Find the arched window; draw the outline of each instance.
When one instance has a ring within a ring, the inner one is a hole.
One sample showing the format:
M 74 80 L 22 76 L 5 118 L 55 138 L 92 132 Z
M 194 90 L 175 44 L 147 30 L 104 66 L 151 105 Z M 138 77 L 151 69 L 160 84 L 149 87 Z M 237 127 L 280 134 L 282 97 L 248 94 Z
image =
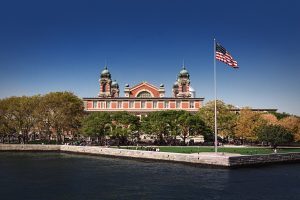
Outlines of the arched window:
M 102 92 L 106 92 L 106 83 L 103 83 L 102 88 Z
M 145 91 L 140 92 L 137 96 L 139 98 L 148 98 L 153 96 L 149 93 L 150 92 Z
M 183 84 L 182 87 L 182 92 L 186 92 L 187 91 L 187 87 L 186 84 Z

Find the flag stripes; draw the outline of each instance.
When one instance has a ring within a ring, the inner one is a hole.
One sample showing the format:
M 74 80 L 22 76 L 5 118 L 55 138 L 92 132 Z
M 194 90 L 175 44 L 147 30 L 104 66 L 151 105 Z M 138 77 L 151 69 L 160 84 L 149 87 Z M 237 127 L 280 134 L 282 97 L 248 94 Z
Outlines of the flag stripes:
M 238 68 L 238 66 L 237 61 L 235 61 L 228 51 L 222 46 L 218 43 L 216 43 L 216 59 L 227 64 L 228 65 L 234 68 Z

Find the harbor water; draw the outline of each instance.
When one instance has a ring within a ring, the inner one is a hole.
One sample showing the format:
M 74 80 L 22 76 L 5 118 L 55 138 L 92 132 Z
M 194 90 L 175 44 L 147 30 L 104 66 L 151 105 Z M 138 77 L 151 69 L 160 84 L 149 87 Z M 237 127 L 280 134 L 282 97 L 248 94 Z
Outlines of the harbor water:
M 300 200 L 300 163 L 288 164 L 281 164 L 235 169 L 228 169 L 192 166 L 176 163 L 111 158 L 96 156 L 78 155 L 58 153 L 0 152 L 0 199 L 114 199 L 223 199 L 273 199 L 278 199 Z

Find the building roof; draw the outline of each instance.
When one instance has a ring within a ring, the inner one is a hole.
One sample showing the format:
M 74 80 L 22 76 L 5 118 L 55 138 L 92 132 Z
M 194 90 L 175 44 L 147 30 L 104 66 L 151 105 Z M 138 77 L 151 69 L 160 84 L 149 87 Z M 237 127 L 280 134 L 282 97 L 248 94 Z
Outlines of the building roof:
M 146 85 L 153 88 L 153 89 L 158 90 L 158 87 L 155 86 L 145 81 L 142 82 L 130 88 L 130 90 L 133 90 L 137 88 L 143 86 L 141 85 Z
M 117 100 L 115 101 L 120 100 L 148 100 L 146 99 L 153 100 L 199 100 L 203 101 L 205 99 L 203 98 L 184 98 L 168 97 L 151 97 L 147 98 L 131 97 L 120 97 L 110 98 L 94 97 L 84 97 L 81 99 L 86 100 Z

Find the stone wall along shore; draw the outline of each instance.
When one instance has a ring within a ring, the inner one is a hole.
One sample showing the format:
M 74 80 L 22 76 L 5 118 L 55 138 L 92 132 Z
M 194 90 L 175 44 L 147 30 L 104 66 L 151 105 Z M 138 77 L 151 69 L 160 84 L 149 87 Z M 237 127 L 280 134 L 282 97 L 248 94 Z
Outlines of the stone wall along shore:
M 287 153 L 259 155 L 243 156 L 245 155 L 236 155 L 220 153 L 203 153 L 187 154 L 177 153 L 161 152 L 151 151 L 129 150 L 125 149 L 109 148 L 94 146 L 82 146 L 60 145 L 33 145 L 25 144 L 27 145 L 17 144 L 0 144 L 0 151 L 58 151 L 70 153 L 90 154 L 95 155 L 113 156 L 140 159 L 147 159 L 167 161 L 178 162 L 201 165 L 208 165 L 228 167 L 234 167 L 252 165 L 271 163 L 286 162 L 300 162 L 300 153 Z

